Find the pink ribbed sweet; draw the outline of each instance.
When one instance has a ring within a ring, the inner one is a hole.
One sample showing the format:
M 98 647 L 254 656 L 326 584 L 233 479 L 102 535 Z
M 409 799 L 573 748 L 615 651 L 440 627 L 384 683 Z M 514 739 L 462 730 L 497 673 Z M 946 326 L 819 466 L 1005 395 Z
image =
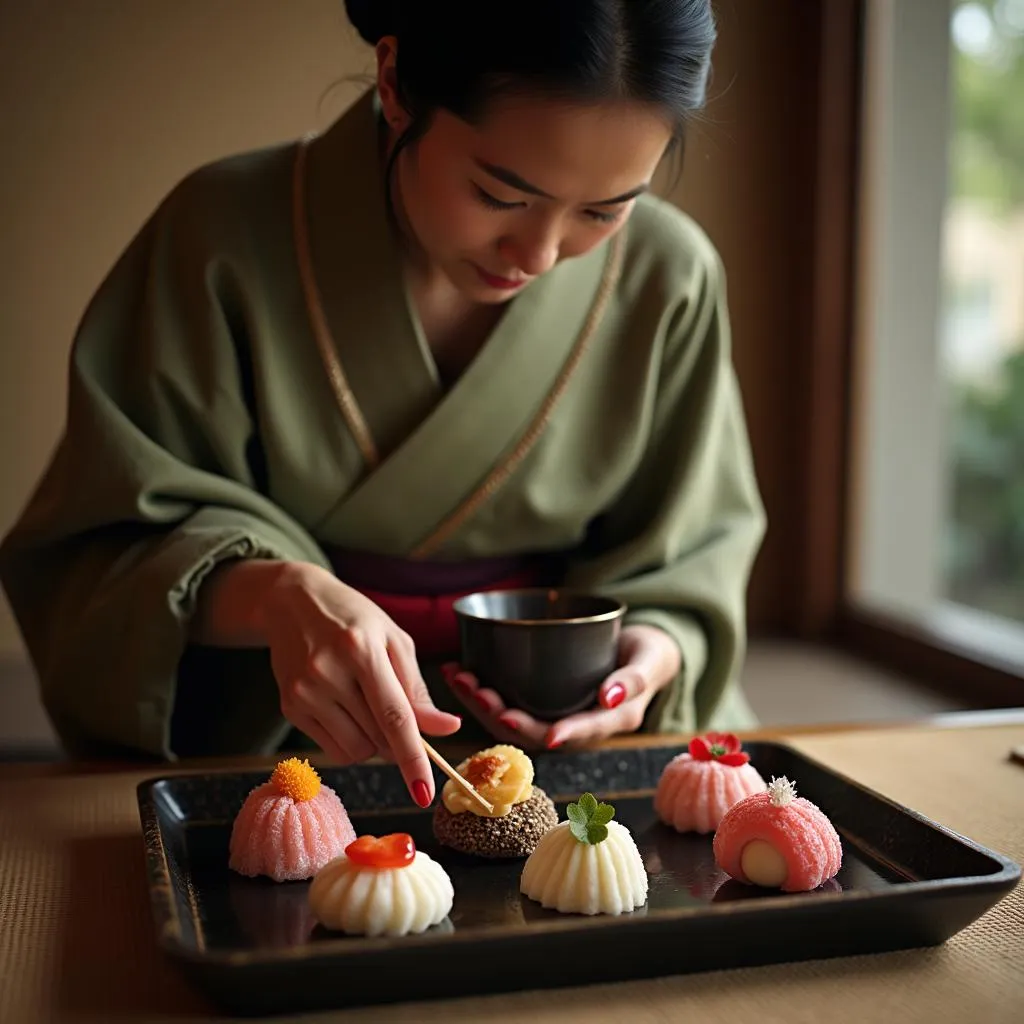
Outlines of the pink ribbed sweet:
M 783 806 L 773 806 L 771 792 L 749 796 L 731 808 L 721 822 L 714 838 L 713 848 L 716 861 L 721 868 L 736 880 L 750 884 L 740 867 L 743 850 L 751 841 L 762 840 L 774 847 L 786 862 L 787 878 L 780 888 L 787 892 L 810 891 L 836 875 L 842 863 L 842 847 L 838 834 L 825 814 L 814 803 L 796 796 Z
M 687 752 L 674 758 L 663 770 L 655 793 L 654 806 L 660 819 L 680 832 L 708 833 L 714 831 L 729 808 L 747 796 L 764 791 L 766 783 L 750 763 L 735 766 L 723 764 L 716 760 L 696 760 Z
M 344 806 L 332 789 L 322 784 L 317 794 L 309 800 L 299 801 L 281 793 L 272 783 L 268 782 L 257 787 L 249 794 L 233 825 L 230 843 L 229 867 L 244 876 L 266 875 L 278 882 L 310 878 L 330 861 L 342 854 L 347 846 L 356 839 L 356 834 Z

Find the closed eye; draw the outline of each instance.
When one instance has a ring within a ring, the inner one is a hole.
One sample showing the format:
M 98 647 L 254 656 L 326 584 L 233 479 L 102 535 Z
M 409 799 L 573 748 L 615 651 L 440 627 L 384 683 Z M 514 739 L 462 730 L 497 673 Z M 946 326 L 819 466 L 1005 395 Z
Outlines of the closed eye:
M 625 207 L 621 207 L 616 210 L 609 212 L 600 211 L 591 209 L 586 210 L 585 215 L 601 223 L 613 223 L 621 217 L 624 211 Z
M 474 187 L 478 198 L 484 205 L 493 210 L 502 211 L 506 211 L 526 206 L 525 202 L 505 202 L 500 200 L 488 192 L 478 185 L 474 183 Z
M 522 201 L 508 202 L 500 200 L 473 181 L 473 186 L 479 201 L 492 210 L 499 211 L 506 211 L 526 207 L 527 203 Z M 604 211 L 593 209 L 588 209 L 583 212 L 586 217 L 603 224 L 611 224 L 620 219 L 625 209 L 625 203 L 614 210 Z

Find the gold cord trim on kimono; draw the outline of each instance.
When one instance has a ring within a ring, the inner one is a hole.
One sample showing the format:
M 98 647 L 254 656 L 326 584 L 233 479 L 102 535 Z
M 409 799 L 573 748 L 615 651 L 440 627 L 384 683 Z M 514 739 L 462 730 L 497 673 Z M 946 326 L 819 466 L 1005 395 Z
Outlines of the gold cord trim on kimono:
M 549 393 L 530 426 L 510 456 L 493 470 L 472 495 L 468 498 L 430 535 L 411 553 L 413 559 L 424 559 L 436 551 L 507 479 L 527 455 L 544 431 L 555 407 L 565 391 L 588 346 L 600 323 L 621 270 L 625 228 L 613 238 L 601 281 L 593 303 L 571 353 Z
M 307 221 L 305 175 L 307 144 L 311 137 L 307 137 L 297 145 L 294 166 L 293 195 L 293 214 L 295 243 L 299 271 L 312 330 L 334 394 L 344 418 L 368 467 L 373 468 L 379 464 L 380 458 L 378 450 L 366 421 L 351 389 L 334 347 L 323 309 L 312 263 Z

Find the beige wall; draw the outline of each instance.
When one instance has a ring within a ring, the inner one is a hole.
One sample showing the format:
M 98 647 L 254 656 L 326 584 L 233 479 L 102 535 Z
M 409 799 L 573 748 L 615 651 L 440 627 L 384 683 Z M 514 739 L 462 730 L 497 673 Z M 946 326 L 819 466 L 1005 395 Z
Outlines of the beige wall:
M 340 90 L 318 109 L 318 100 L 333 80 L 367 68 L 368 48 L 362 47 L 344 18 L 341 0 L 69 0 L 0 3 L 0 312 L 0 533 L 8 530 L 44 465 L 63 423 L 65 358 L 78 318 L 101 278 L 162 196 L 190 169 L 220 155 L 285 139 L 323 125 L 347 94 Z M 20 650 L 20 642 L 6 603 L 0 598 L 0 654 Z
M 65 357 L 79 315 L 104 273 L 161 197 L 188 170 L 219 155 L 292 137 L 326 123 L 347 99 L 343 92 L 318 111 L 318 100 L 331 82 L 367 67 L 369 55 L 344 20 L 342 0 L 0 0 L 0 452 L 0 533 L 10 526 L 50 453 L 63 419 Z M 791 619 L 793 565 L 800 553 L 799 471 L 792 454 L 801 440 L 801 360 L 805 359 L 811 258 L 817 70 L 816 10 L 804 0 L 718 0 L 720 36 L 711 109 L 691 139 L 679 201 L 705 226 L 721 250 L 728 272 L 736 358 L 748 412 L 758 472 L 771 524 L 751 589 L 751 620 L 758 628 L 777 629 Z M 21 650 L 15 629 L 0 595 L 0 654 Z

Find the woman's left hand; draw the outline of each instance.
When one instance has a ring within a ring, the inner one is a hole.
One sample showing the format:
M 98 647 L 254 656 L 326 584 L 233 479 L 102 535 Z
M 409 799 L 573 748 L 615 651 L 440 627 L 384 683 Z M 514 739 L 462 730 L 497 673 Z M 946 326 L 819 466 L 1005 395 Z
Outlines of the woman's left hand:
M 444 665 L 444 676 L 450 687 L 470 712 L 499 740 L 522 747 L 554 749 L 563 745 L 588 743 L 618 734 L 638 731 L 651 700 L 680 672 L 681 657 L 677 644 L 666 632 L 654 626 L 634 625 L 622 629 L 619 647 L 620 667 L 603 682 L 598 693 L 598 708 L 578 713 L 553 723 L 541 721 L 521 710 L 508 708 L 497 692 L 480 686 L 478 680 L 455 664 Z

